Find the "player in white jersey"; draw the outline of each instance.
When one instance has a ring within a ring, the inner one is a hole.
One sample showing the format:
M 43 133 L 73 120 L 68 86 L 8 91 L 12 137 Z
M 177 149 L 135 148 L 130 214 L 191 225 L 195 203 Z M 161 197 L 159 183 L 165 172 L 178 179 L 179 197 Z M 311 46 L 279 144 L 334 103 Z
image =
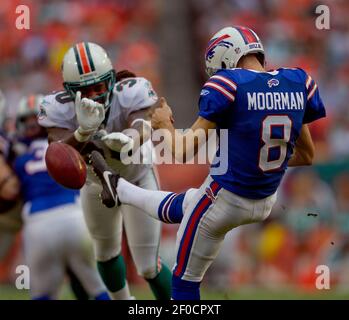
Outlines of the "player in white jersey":
M 67 268 L 74 272 L 89 295 L 97 299 L 109 300 L 109 296 L 93 263 L 92 246 L 84 221 L 77 191 L 64 188 L 56 183 L 48 174 L 44 158 L 48 144 L 46 131 L 37 124 L 37 115 L 42 96 L 32 95 L 21 99 L 16 121 L 20 141 L 27 146 L 27 150 L 15 160 L 14 168 L 20 180 L 24 205 L 22 213 L 24 224 L 23 232 L 25 260 L 30 272 L 30 290 L 32 299 L 55 299 L 64 278 Z
M 150 127 L 145 120 L 150 107 L 158 103 L 158 98 L 149 81 L 126 71 L 116 74 L 104 49 L 93 43 L 79 43 L 68 50 L 64 58 L 62 67 L 65 91 L 47 95 L 42 103 L 39 123 L 47 129 L 50 141 L 62 141 L 71 145 L 83 155 L 89 154 L 92 150 L 97 149 L 101 151 L 109 165 L 118 171 L 126 179 L 147 189 L 157 190 L 157 182 L 151 165 L 136 164 L 124 165 L 120 160 L 120 149 L 132 151 L 135 142 L 131 136 L 131 128 L 141 133 L 140 143 L 145 151 L 144 144 L 149 143 Z M 88 175 L 86 183 L 81 192 L 82 205 L 86 222 L 90 233 L 93 238 L 98 269 L 113 299 L 129 299 L 130 295 L 126 279 L 125 265 L 121 254 L 122 226 L 124 225 L 129 247 L 139 275 L 147 281 L 157 299 L 170 299 L 171 272 L 159 259 L 159 247 L 161 228 L 160 223 L 143 214 L 140 210 L 127 205 L 115 208 L 105 208 L 98 197 L 102 189 L 100 182 L 93 174 L 92 170 L 88 167 Z M 89 122 L 89 113 L 97 114 L 97 121 Z M 108 207 L 114 204 L 104 203 Z

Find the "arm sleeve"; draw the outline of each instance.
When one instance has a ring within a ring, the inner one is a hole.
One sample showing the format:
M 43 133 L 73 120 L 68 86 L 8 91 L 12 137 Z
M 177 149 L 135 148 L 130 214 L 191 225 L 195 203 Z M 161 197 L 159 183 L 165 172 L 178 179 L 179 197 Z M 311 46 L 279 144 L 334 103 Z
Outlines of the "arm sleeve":
M 153 89 L 151 83 L 147 79 L 140 77 L 136 77 L 123 80 L 116 84 L 114 92 L 117 96 L 124 117 L 127 119 L 131 113 L 144 109 L 148 108 L 152 106 L 158 101 L 158 97 L 156 93 Z
M 208 80 L 204 85 L 202 89 L 200 94 L 199 105 L 199 116 L 218 124 L 224 120 L 224 116 L 227 111 L 232 108 L 234 103 L 236 94 L 237 86 L 235 82 L 226 76 L 221 74 L 217 73 Z
M 304 116 L 303 121 L 304 124 L 309 123 L 324 117 L 326 116 L 326 111 L 320 95 L 318 87 L 314 80 L 310 77 L 312 76 L 307 75 L 306 82 L 306 88 L 307 98 L 305 112 Z
M 66 129 L 73 130 L 77 129 L 78 125 L 76 120 L 74 102 L 60 103 L 55 99 L 55 95 L 50 95 L 45 97 L 40 105 L 40 110 L 38 116 L 38 123 L 42 126 L 47 128 L 52 127 L 57 127 Z

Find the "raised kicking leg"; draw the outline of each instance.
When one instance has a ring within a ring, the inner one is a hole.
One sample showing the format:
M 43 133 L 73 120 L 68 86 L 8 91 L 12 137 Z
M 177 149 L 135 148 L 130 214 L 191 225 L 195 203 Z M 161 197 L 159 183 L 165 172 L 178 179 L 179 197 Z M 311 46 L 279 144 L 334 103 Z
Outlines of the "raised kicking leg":
M 132 205 L 144 211 L 152 217 L 165 223 L 169 223 L 174 224 L 182 221 L 184 211 L 193 196 L 197 190 L 193 188 L 183 193 L 178 194 L 173 192 L 169 192 L 153 190 L 149 190 L 138 187 L 122 178 L 109 167 L 99 152 L 93 151 L 90 158 L 91 164 L 95 172 L 101 181 L 103 187 L 103 191 L 101 194 L 102 201 L 105 205 L 110 206 L 124 204 Z

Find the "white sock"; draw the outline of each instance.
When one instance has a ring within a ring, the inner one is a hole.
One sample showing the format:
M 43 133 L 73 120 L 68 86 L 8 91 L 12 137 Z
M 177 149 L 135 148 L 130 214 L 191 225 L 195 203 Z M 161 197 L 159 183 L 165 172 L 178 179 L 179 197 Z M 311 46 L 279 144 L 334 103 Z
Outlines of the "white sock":
M 136 207 L 143 210 L 155 219 L 160 220 L 158 216 L 158 209 L 163 199 L 172 192 L 168 192 L 153 190 L 148 190 L 138 187 L 122 178 L 120 178 L 118 182 L 117 188 L 117 192 L 119 200 L 124 204 L 128 204 Z
M 127 281 L 125 285 L 122 289 L 121 289 L 115 292 L 109 292 L 110 297 L 114 300 L 134 300 L 134 298 L 135 297 L 131 296 L 129 289 Z

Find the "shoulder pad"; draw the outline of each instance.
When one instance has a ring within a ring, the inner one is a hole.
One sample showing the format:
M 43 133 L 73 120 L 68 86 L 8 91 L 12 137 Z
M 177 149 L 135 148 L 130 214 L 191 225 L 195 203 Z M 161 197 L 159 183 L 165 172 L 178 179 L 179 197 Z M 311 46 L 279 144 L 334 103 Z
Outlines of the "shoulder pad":
M 75 109 L 74 102 L 66 92 L 62 91 L 60 92 L 55 92 L 44 97 L 40 105 L 40 111 L 38 117 L 39 124 L 45 127 L 50 127 L 57 126 L 70 129 L 72 127 L 64 122 L 68 121 L 70 122 L 75 116 Z
M 140 77 L 134 78 L 128 78 L 116 83 L 114 89 L 114 93 L 117 97 L 120 104 L 123 109 L 131 110 L 131 112 L 152 106 L 158 101 L 158 97 L 156 93 L 153 89 L 151 83 L 147 79 Z
M 303 69 L 299 68 L 280 68 L 279 71 L 282 72 L 282 75 L 292 81 L 299 83 L 305 83 L 306 77 L 307 79 L 307 74 Z

